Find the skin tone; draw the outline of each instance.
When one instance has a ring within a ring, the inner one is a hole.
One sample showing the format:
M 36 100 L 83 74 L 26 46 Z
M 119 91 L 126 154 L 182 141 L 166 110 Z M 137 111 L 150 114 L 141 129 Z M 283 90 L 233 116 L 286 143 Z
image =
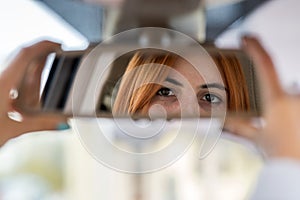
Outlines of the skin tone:
M 160 105 L 165 110 L 168 115 L 177 115 L 184 112 L 184 114 L 194 116 L 200 114 L 201 117 L 207 117 L 211 116 L 212 112 L 216 113 L 225 112 L 226 110 L 226 89 L 223 84 L 215 73 L 218 72 L 211 71 L 210 77 L 210 81 L 206 81 L 196 69 L 191 65 L 182 59 L 179 59 L 172 71 L 171 71 L 163 84 L 162 88 L 159 90 L 151 102 L 150 107 L 154 105 Z M 198 105 L 196 107 L 191 105 Z
M 247 53 L 253 58 L 259 79 L 262 87 L 263 107 L 264 108 L 262 116 L 264 121 L 264 125 L 260 127 L 253 126 L 249 119 L 228 118 L 224 128 L 234 134 L 247 138 L 251 140 L 261 147 L 269 158 L 288 158 L 300 160 L 300 125 L 299 121 L 300 113 L 300 98 L 299 96 L 287 94 L 282 88 L 273 63 L 270 57 L 259 42 L 258 40 L 252 37 L 245 37 L 243 40 L 244 47 Z
M 29 132 L 44 130 L 51 130 L 60 129 L 64 124 L 64 128 L 67 128 L 66 120 L 67 120 L 65 116 L 48 113 L 42 113 L 40 110 L 39 96 L 40 88 L 40 82 L 41 74 L 47 58 L 50 53 L 62 51 L 59 44 L 48 41 L 42 41 L 30 46 L 22 49 L 0 75 L 0 92 L 1 96 L 0 107 L 0 145 L 2 145 L 8 140 Z M 21 116 L 22 121 L 15 121 L 8 117 L 8 112 L 18 112 Z M 11 88 L 18 90 L 17 98 L 13 99 L 10 95 Z

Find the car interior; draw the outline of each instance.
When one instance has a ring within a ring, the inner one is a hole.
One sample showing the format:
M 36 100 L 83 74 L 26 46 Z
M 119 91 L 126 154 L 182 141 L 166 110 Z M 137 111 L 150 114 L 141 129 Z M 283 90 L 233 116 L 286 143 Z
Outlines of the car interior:
M 68 116 L 71 129 L 57 133 L 52 131 L 44 131 L 27 134 L 11 141 L 0 149 L 0 199 L 7 200 L 17 199 L 66 200 L 75 200 L 122 199 L 126 200 L 207 199 L 211 200 L 224 199 L 236 200 L 249 199 L 264 161 L 259 148 L 248 140 L 231 135 L 222 129 L 226 116 L 233 115 L 258 120 L 263 109 L 261 104 L 260 87 L 253 62 L 242 49 L 240 43 L 241 36 L 246 33 L 245 22 L 257 11 L 272 4 L 267 0 L 86 0 L 14 0 L 10 3 L 3 3 L 1 25 L 6 28 L 7 34 L 3 40 L 4 49 L 11 52 L 34 40 L 51 39 L 63 43 L 63 52 L 49 55 L 42 77 L 41 96 L 42 112 L 63 114 Z M 158 115 L 113 115 L 113 105 L 128 65 L 136 52 L 145 49 L 150 52 L 159 49 L 177 54 L 187 59 L 200 58 L 204 55 L 211 62 L 211 57 L 221 54 L 226 58 L 235 57 L 240 65 L 248 94 L 249 110 L 236 112 L 228 108 L 221 114 L 202 117 L 188 116 L 177 116 L 170 118 Z M 0 62 L 4 61 L 8 54 L 0 51 Z M 15 9 L 13 16 L 7 11 Z M 18 36 L 24 34 L 27 38 L 22 39 Z M 11 45 L 5 44 L 6 39 Z M 7 12 L 9 17 L 3 15 Z

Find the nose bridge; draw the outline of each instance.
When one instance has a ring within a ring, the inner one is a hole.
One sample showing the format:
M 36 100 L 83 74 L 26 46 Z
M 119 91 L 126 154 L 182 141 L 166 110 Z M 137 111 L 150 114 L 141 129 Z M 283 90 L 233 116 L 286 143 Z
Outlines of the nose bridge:
M 182 95 L 180 99 L 181 110 L 182 114 L 190 116 L 199 116 L 200 114 L 199 103 L 198 105 L 197 97 L 195 91 L 192 90 L 192 91 L 187 92 Z

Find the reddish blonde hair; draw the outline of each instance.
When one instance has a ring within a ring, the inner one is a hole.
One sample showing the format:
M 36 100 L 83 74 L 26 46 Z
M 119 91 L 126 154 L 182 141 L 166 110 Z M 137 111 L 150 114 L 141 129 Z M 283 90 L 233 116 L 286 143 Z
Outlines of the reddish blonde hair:
M 224 84 L 228 90 L 227 98 L 228 106 L 229 111 L 233 112 L 250 111 L 250 105 L 249 94 L 247 85 L 244 73 L 240 63 L 236 56 L 232 54 L 227 54 L 225 55 L 218 52 L 214 52 L 211 56 L 216 64 L 223 79 Z
M 175 65 L 175 63 L 180 57 L 172 53 L 168 53 L 159 51 L 152 53 L 140 51 L 135 53 L 128 65 L 119 87 L 113 107 L 113 114 L 122 115 L 146 114 L 148 110 L 151 101 L 161 87 L 162 86 L 156 83 L 162 83 L 168 75 L 169 71 L 165 66 L 171 67 Z M 250 106 L 248 90 L 244 74 L 241 66 L 237 58 L 232 55 L 224 55 L 220 53 L 214 53 L 209 55 L 211 55 L 220 72 L 226 88 L 228 88 L 227 99 L 227 106 L 229 110 L 233 112 L 238 111 L 249 111 Z
M 133 56 L 128 65 L 125 72 L 120 84 L 113 107 L 113 114 L 124 115 L 131 115 L 139 113 L 147 113 L 150 102 L 157 92 L 161 87 L 158 83 L 162 83 L 165 79 L 169 72 L 168 67 L 173 66 L 175 63 L 178 57 L 172 54 L 165 53 L 163 54 L 155 52 L 153 53 L 137 52 Z

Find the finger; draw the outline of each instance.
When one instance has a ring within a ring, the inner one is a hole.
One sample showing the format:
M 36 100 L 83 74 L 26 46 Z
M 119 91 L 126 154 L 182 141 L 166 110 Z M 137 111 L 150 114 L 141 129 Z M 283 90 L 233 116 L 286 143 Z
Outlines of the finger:
M 47 59 L 43 58 L 44 59 L 40 59 L 36 62 L 31 63 L 24 77 L 20 87 L 18 89 L 18 97 L 14 103 L 14 105 L 20 108 L 40 109 L 40 102 L 39 104 L 40 97 L 40 86 L 42 73 Z
M 0 92 L 1 96 L 0 107 L 2 112 L 2 109 L 7 109 L 8 101 L 12 101 L 10 100 L 9 95 L 10 90 L 14 88 L 18 88 L 22 81 L 28 68 L 32 62 L 36 62 L 41 59 L 45 59 L 50 53 L 55 52 L 61 52 L 60 44 L 49 41 L 42 41 L 30 46 L 22 49 L 1 74 L 0 77 Z
M 258 136 L 260 131 L 259 131 L 260 129 L 253 125 L 253 123 L 249 120 L 251 119 L 244 119 L 233 117 L 227 117 L 225 121 L 224 128 L 224 130 L 232 134 L 243 137 L 252 141 L 255 142 Z
M 67 122 L 68 118 L 65 116 L 60 114 L 48 113 L 42 113 L 38 114 L 25 116 L 23 116 L 23 120 L 19 127 L 21 129 L 23 133 L 30 132 L 45 130 L 60 130 L 69 129 L 70 127 Z
M 41 41 L 31 46 L 24 48 L 19 52 L 15 58 L 3 72 L 2 72 L 0 77 L 1 85 L 3 84 L 5 86 L 6 90 L 10 90 L 12 88 L 16 88 L 20 83 L 21 82 L 26 71 L 30 65 L 30 63 L 35 62 L 41 59 L 45 59 L 49 54 L 53 52 L 57 52 L 61 51 L 61 46 L 60 44 L 49 41 Z
M 260 83 L 262 98 L 263 96 L 263 103 L 267 103 L 273 100 L 273 99 L 277 99 L 279 96 L 283 94 L 283 90 L 282 89 L 273 63 L 269 55 L 256 38 L 247 36 L 243 38 L 243 40 L 244 48 L 251 58 L 253 59 L 254 63 Z
M 26 133 L 45 130 L 65 130 L 70 128 L 70 127 L 67 122 L 67 117 L 62 115 L 54 114 L 39 114 L 41 115 L 27 116 L 22 116 L 23 120 L 21 122 L 19 121 L 10 119 L 8 116 L 4 117 L 1 118 L 1 122 L 5 122 L 0 125 L 0 132 L 2 133 L 0 136 L 0 146 L 4 144 L 6 142 L 11 139 L 19 136 Z

